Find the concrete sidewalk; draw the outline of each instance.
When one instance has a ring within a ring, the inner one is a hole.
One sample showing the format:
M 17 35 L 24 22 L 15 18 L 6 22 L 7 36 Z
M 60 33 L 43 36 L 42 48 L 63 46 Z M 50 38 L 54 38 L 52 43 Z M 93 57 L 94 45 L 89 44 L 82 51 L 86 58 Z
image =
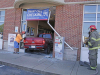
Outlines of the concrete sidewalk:
M 48 58 L 47 55 L 43 54 L 36 54 L 24 53 L 14 54 L 11 52 L 6 51 L 2 50 L 0 50 L 0 64 L 11 66 L 16 67 L 20 69 L 27 70 L 35 73 L 39 73 L 45 75 L 95 75 L 93 74 L 97 71 L 89 70 L 86 68 L 88 67 L 80 66 L 78 61 L 64 61 L 58 60 L 54 58 Z M 100 64 L 98 64 L 98 70 L 100 71 Z M 99 73 L 96 75 L 100 75 L 100 72 Z

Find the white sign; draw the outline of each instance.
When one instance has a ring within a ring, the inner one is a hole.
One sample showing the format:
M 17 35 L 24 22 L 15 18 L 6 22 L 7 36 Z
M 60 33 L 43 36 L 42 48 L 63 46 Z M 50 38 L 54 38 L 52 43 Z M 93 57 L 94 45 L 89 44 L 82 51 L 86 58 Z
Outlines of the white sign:
M 16 37 L 16 34 L 8 34 L 8 45 L 13 46 L 14 46 L 14 41 Z
M 18 31 L 18 27 L 15 27 L 15 31 L 17 34 Z
M 55 37 L 55 51 L 57 52 L 61 52 L 62 50 L 62 43 L 63 37 Z
M 56 36 L 55 39 L 55 58 L 62 60 L 63 60 L 63 56 L 64 48 L 64 37 L 60 37 Z
M 14 51 L 14 43 L 16 36 L 16 34 L 8 34 L 8 51 Z

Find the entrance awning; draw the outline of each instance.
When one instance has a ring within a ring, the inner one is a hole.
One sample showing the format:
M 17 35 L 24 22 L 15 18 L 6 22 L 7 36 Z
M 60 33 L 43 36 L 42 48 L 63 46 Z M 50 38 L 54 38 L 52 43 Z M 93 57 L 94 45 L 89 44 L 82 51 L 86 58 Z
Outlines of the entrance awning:
M 28 8 L 26 9 L 31 8 L 36 8 L 45 7 L 49 7 L 54 6 L 61 5 L 65 4 L 64 0 L 15 0 L 14 7 L 17 8 Z

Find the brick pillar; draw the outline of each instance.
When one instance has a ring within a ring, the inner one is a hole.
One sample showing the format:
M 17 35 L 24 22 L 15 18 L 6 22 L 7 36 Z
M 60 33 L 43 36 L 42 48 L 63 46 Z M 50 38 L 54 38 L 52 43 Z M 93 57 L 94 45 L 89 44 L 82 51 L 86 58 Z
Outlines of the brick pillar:
M 60 6 L 57 6 L 56 8 L 55 23 L 55 28 L 60 35 L 64 37 L 65 37 L 65 41 L 72 47 L 74 47 L 79 48 L 77 52 L 77 60 L 81 59 L 80 58 L 81 45 L 82 31 L 83 16 L 83 5 L 77 4 L 68 4 L 70 5 L 66 5 L 62 6 L 64 5 Z
M 18 9 L 9 9 L 5 10 L 5 18 L 4 27 L 3 36 L 3 40 L 8 40 L 8 34 L 11 33 L 15 33 L 15 26 L 18 26 L 18 33 L 20 31 L 21 21 L 21 13 L 22 13 L 20 8 Z

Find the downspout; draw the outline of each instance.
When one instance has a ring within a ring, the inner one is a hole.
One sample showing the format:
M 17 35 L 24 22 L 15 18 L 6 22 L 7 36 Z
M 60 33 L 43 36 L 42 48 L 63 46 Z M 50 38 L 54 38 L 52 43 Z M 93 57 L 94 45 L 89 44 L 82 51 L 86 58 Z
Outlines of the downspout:
M 47 22 L 48 24 L 58 36 L 61 37 L 58 33 L 51 25 L 49 22 L 51 13 L 51 10 L 49 13 L 48 21 Z M 64 42 L 72 51 L 73 49 L 73 48 L 69 46 L 66 42 Z

